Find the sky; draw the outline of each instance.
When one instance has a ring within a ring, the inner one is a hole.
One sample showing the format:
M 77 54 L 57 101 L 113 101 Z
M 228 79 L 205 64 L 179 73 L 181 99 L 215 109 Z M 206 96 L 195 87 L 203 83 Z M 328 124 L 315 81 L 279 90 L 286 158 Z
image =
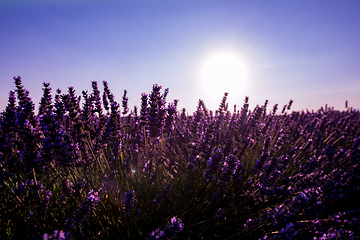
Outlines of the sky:
M 121 102 L 123 91 L 127 90 L 130 109 L 141 104 L 141 93 L 150 93 L 154 83 L 169 89 L 167 103 L 178 99 L 178 110 L 185 108 L 190 115 L 194 112 L 200 98 L 210 110 L 217 110 L 224 92 L 228 92 L 229 110 L 235 105 L 242 107 L 245 96 L 249 97 L 250 108 L 263 104 L 265 100 L 269 101 L 268 111 L 277 103 L 280 109 L 292 99 L 292 111 L 317 110 L 326 104 L 340 111 L 345 110 L 345 100 L 351 108 L 360 109 L 360 1 L 354 0 L 152 0 L 0 0 L 0 111 L 4 110 L 8 102 L 9 92 L 15 90 L 13 76 L 20 76 L 37 109 L 42 95 L 42 82 L 50 82 L 53 96 L 59 87 L 64 94 L 71 85 L 79 96 L 83 90 L 91 91 L 91 81 L 97 81 L 102 94 L 102 81 L 106 80 L 117 101 Z M 230 82 L 224 78 L 208 80 L 203 77 L 204 66 L 211 57 L 220 53 L 229 53 L 241 60 L 243 75 L 234 76 Z

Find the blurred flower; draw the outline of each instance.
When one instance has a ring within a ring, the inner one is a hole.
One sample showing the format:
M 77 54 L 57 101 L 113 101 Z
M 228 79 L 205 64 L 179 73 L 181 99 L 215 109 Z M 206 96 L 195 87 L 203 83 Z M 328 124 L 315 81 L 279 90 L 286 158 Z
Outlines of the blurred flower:
M 128 216 L 132 215 L 133 210 L 134 208 L 134 204 L 135 198 L 134 191 L 130 191 L 130 190 L 124 193 L 125 196 L 124 207 L 124 209 L 125 215 Z
M 170 223 L 165 226 L 164 230 L 160 231 L 161 230 L 157 229 L 150 234 L 150 238 L 146 238 L 150 240 L 153 239 L 172 239 L 177 236 L 177 234 L 183 230 L 184 226 L 181 219 L 180 219 L 176 216 L 175 216 L 171 218 Z

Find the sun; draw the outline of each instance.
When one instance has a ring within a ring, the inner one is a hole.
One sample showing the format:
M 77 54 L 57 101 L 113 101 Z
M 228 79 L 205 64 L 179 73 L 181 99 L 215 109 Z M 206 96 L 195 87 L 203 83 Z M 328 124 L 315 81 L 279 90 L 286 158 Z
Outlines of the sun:
M 222 52 L 218 53 L 215 53 L 209 56 L 204 62 L 201 67 L 200 74 L 201 89 L 209 93 L 215 93 L 224 94 L 224 92 L 236 92 L 245 86 L 246 80 L 248 75 L 246 66 L 243 60 L 239 56 L 234 53 L 230 52 Z

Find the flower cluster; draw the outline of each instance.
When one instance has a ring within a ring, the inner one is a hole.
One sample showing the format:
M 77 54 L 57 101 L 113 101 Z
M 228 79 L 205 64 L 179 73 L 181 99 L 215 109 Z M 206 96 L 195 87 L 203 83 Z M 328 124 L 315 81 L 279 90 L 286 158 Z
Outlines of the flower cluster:
M 277 103 L 268 111 L 268 100 L 253 109 L 249 110 L 249 97 L 245 97 L 243 105 L 230 112 L 225 93 L 217 110 L 213 111 L 206 108 L 204 101 L 200 99 L 195 112 L 190 116 L 185 109 L 177 111 L 178 100 L 166 103 L 169 90 L 155 84 L 150 93 L 141 93 L 139 107 L 130 108 L 126 89 L 119 103 L 114 97 L 107 82 L 103 81 L 103 92 L 95 81 L 91 82 L 90 92 L 84 90 L 79 97 L 73 87 L 69 87 L 65 93 L 58 89 L 52 97 L 50 83 L 43 83 L 43 94 L 36 114 L 34 104 L 20 77 L 14 77 L 15 89 L 9 93 L 8 104 L 0 116 L 0 239 L 7 239 L 111 239 L 115 238 L 130 239 L 252 239 L 358 239 L 360 235 L 359 207 L 360 185 L 360 111 L 349 108 L 345 111 L 337 111 L 327 106 L 316 111 L 290 111 L 292 100 L 282 108 L 279 114 Z
M 150 238 L 146 238 L 149 239 L 155 239 L 159 240 L 164 239 L 172 239 L 177 236 L 178 233 L 182 231 L 184 226 L 181 219 L 180 220 L 177 216 L 173 216 L 175 217 L 172 217 L 170 223 L 166 225 L 164 229 L 160 231 L 159 228 L 154 231 L 150 234 Z

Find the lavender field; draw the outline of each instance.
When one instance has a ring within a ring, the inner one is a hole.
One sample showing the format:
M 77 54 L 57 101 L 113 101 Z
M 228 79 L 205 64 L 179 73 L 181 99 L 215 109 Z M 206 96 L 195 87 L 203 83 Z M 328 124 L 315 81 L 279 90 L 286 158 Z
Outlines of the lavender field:
M 208 110 L 203 101 L 199 100 L 197 110 L 189 116 L 185 109 L 177 110 L 177 100 L 168 104 L 166 100 L 169 90 L 155 84 L 149 94 L 141 94 L 141 107 L 129 109 L 126 90 L 120 100 L 116 100 L 106 81 L 102 82 L 101 93 L 97 82 L 92 82 L 92 91 L 77 93 L 71 86 L 65 93 L 58 90 L 53 94 L 49 83 L 43 83 L 43 95 L 36 115 L 34 105 L 19 76 L 14 78 L 16 91 L 10 91 L 8 104 L 0 117 L 0 239 L 356 239 L 360 239 L 360 113 L 351 109 L 342 112 L 326 106 L 315 112 L 291 112 L 292 99 L 285 107 L 261 105 L 249 110 L 249 98 L 245 97 L 243 106 L 229 110 L 226 92 L 215 112 Z

